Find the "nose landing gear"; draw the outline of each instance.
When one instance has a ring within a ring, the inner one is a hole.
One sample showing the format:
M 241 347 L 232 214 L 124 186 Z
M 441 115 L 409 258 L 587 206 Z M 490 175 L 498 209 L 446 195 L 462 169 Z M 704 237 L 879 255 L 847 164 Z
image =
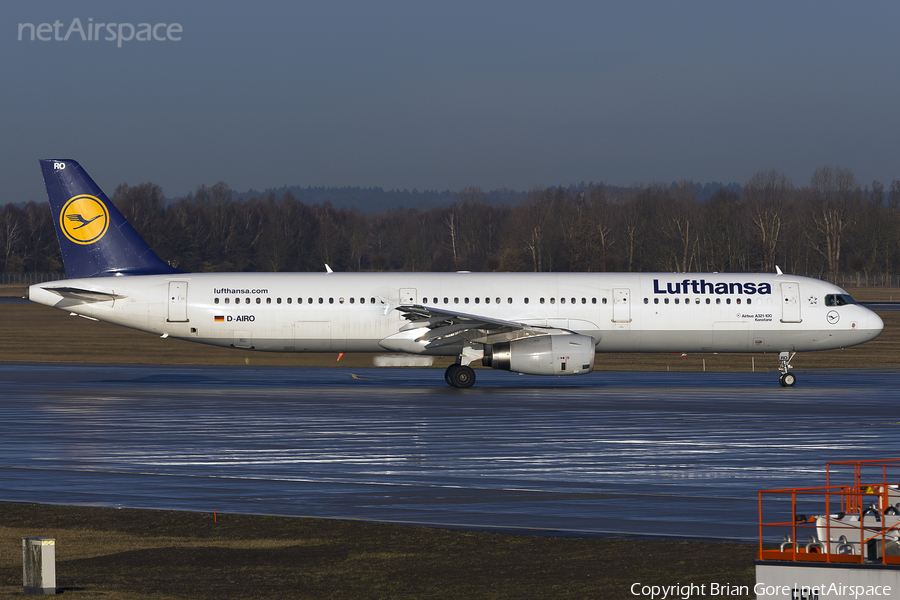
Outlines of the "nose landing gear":
M 786 352 L 780 352 L 779 357 L 781 364 L 779 368 L 780 373 L 779 382 L 782 387 L 793 387 L 796 382 L 796 376 L 788 371 L 793 367 L 788 362 L 795 356 L 796 352 L 792 353 Z

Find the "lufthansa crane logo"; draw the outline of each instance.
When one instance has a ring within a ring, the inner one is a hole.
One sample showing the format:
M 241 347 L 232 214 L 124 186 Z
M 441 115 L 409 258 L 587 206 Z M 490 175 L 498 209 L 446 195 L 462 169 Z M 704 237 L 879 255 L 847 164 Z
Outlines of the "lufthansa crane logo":
M 97 242 L 105 235 L 109 224 L 109 213 L 104 204 L 97 198 L 90 195 L 83 194 L 71 198 L 65 205 L 60 214 L 60 226 L 66 237 L 72 242 L 84 245 Z

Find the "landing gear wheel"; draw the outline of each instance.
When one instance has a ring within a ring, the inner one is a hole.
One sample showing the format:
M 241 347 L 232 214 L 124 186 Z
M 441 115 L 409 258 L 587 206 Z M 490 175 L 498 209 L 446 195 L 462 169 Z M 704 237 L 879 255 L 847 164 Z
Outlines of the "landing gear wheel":
M 450 385 L 459 388 L 471 388 L 475 381 L 475 374 L 473 369 L 468 366 L 458 365 L 454 365 L 456 368 L 452 370 L 448 370 L 448 377 Z
M 796 376 L 792 373 L 785 373 L 780 376 L 779 382 L 782 387 L 793 387 L 796 382 Z
M 451 386 L 455 386 L 452 381 L 451 375 L 454 370 L 460 365 L 452 364 L 447 367 L 444 375 L 446 383 Z

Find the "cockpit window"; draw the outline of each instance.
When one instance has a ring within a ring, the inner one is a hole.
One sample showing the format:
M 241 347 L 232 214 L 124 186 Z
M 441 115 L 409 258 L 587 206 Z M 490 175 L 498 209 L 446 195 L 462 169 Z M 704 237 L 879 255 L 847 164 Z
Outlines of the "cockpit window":
M 825 306 L 841 306 L 851 304 L 856 304 L 856 302 L 850 295 L 846 294 L 831 294 L 825 296 Z

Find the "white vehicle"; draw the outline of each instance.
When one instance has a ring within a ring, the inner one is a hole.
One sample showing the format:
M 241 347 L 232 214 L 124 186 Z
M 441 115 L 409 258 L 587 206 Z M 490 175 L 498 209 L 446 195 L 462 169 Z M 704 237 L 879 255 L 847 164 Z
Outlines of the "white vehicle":
M 492 368 L 537 375 L 577 375 L 594 371 L 595 352 L 780 352 L 780 384 L 789 387 L 797 381 L 788 362 L 795 352 L 834 349 L 865 343 L 881 333 L 884 322 L 873 312 L 858 304 L 843 290 L 821 280 L 778 274 L 557 273 L 332 273 L 184 273 L 159 259 L 76 161 L 65 159 L 40 161 L 68 279 L 29 286 L 28 299 L 75 314 L 169 337 L 226 347 L 278 352 L 389 352 L 459 357 L 444 373 L 448 385 L 465 389 L 474 383 L 473 360 Z

